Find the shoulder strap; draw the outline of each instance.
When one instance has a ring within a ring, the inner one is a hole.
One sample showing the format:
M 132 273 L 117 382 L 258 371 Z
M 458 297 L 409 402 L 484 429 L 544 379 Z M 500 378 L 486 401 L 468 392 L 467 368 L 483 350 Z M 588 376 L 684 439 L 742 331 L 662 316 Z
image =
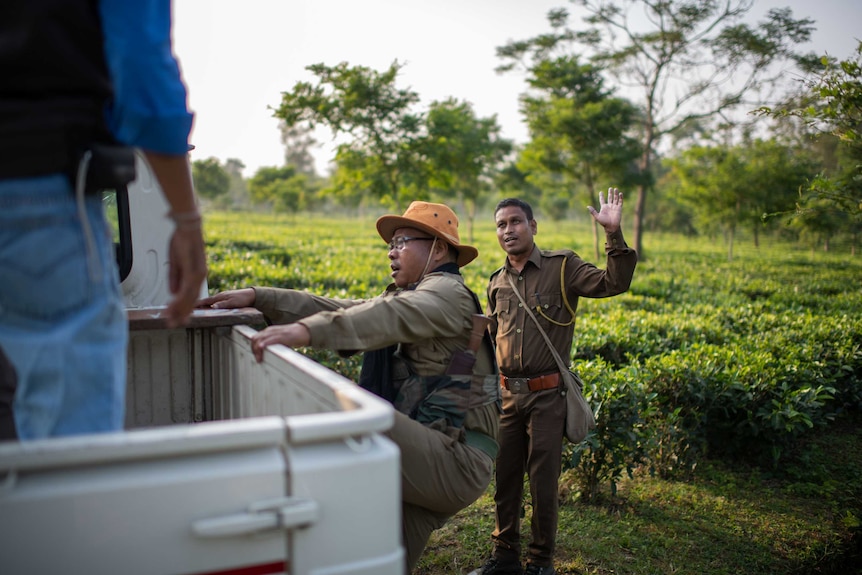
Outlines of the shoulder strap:
M 524 300 L 511 278 L 511 273 L 510 275 L 507 270 L 506 275 L 507 279 L 514 292 L 521 302 L 524 308 L 536 325 L 540 333 L 543 337 L 555 360 L 559 368 L 561 373 L 567 372 L 568 368 L 562 360 L 559 354 L 552 344 L 548 336 L 542 327 L 538 320 Z
M 571 307 L 569 303 L 566 295 L 566 291 L 564 277 L 564 272 L 566 264 L 566 258 L 564 257 L 561 267 L 560 276 L 561 291 L 562 297 L 565 307 L 569 312 L 572 317 L 572 323 L 575 318 L 575 312 Z
M 542 311 L 541 306 L 537 305 L 536 311 L 550 322 L 561 327 L 565 327 L 573 324 L 575 320 L 575 313 L 572 309 L 567 299 L 566 294 L 564 278 L 564 273 L 566 262 L 566 257 L 563 255 L 563 260 L 561 265 L 560 274 L 561 295 L 566 309 L 570 312 L 571 318 L 568 322 L 564 323 L 558 322 L 549 317 Z

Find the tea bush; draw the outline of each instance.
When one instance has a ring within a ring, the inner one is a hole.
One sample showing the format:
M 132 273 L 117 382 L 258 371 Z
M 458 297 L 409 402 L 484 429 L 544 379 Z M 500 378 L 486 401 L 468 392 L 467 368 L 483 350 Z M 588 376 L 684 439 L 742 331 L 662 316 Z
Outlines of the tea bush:
M 862 388 L 862 292 L 860 282 L 862 267 L 837 256 L 791 253 L 785 247 L 746 253 L 733 263 L 709 254 L 658 252 L 639 266 L 630 292 L 614 299 L 582 302 L 573 356 L 576 362 L 602 360 L 609 371 L 618 370 L 628 377 L 639 377 L 643 393 L 651 399 L 643 409 L 643 422 L 633 428 L 626 457 L 593 459 L 620 466 L 604 473 L 611 480 L 633 466 L 647 461 L 652 471 L 664 477 L 690 473 L 705 455 L 778 467 L 782 458 L 802 436 L 849 412 L 860 413 Z M 601 405 L 607 393 L 618 389 L 613 377 L 598 375 L 586 392 L 593 406 Z M 600 420 L 596 434 L 587 445 L 571 448 L 582 463 L 591 449 L 601 449 L 602 437 L 616 435 L 601 427 L 617 425 L 613 420 Z M 580 482 L 587 486 L 592 476 L 584 471 Z
M 760 249 L 738 243 L 734 261 L 728 261 L 722 242 L 656 234 L 647 237 L 648 252 L 638 265 L 630 291 L 614 298 L 580 301 L 572 357 L 585 382 L 585 394 L 596 412 L 598 426 L 581 445 L 566 447 L 566 465 L 572 469 L 583 498 L 592 499 L 636 468 L 645 468 L 662 477 L 690 475 L 704 457 L 714 456 L 777 467 L 799 439 L 849 413 L 862 412 L 862 261 L 840 254 L 814 253 L 764 238 Z M 254 285 L 294 288 L 339 298 L 370 298 L 382 292 L 390 278 L 385 244 L 376 233 L 373 216 L 353 219 L 314 215 L 280 216 L 268 214 L 210 213 L 206 220 L 210 292 Z M 480 250 L 479 259 L 462 269 L 466 283 L 484 300 L 488 276 L 504 262 L 489 213 L 477 219 L 473 244 Z M 542 249 L 571 248 L 591 261 L 591 229 L 582 221 L 540 222 L 537 242 Z M 359 377 L 360 356 L 345 358 L 329 351 L 304 350 L 315 359 L 355 380 Z

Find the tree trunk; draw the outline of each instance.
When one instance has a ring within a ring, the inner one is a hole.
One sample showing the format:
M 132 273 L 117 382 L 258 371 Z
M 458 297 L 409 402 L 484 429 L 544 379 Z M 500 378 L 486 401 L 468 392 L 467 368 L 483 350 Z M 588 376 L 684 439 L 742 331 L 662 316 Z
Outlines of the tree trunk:
M 635 208 L 633 245 L 638 255 L 639 260 L 643 261 L 645 258 L 645 253 L 643 247 L 643 229 L 648 188 L 648 184 L 646 182 L 639 184 Z M 651 153 L 652 143 L 654 139 L 653 124 L 650 117 L 646 123 L 646 130 L 644 136 L 642 155 L 638 163 L 638 167 L 642 178 L 646 178 L 650 172 L 651 166 Z
M 728 229 L 726 235 L 726 239 L 728 247 L 728 261 L 731 262 L 733 261 L 733 254 L 735 234 L 735 229 L 732 227 Z
M 595 193 L 595 184 L 589 166 L 586 166 L 586 185 L 591 205 L 595 206 L 598 199 Z M 596 222 L 594 218 L 590 217 L 593 225 L 594 245 L 595 262 L 599 262 L 601 258 L 600 243 L 600 225 Z

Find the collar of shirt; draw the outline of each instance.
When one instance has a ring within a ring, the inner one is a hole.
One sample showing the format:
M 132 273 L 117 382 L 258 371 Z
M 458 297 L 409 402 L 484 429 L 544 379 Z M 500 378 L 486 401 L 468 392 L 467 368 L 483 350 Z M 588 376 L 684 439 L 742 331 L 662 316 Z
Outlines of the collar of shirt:
M 542 257 L 541 252 L 537 245 L 534 242 L 533 248 L 527 262 L 531 263 L 539 269 L 541 268 Z M 508 270 L 515 271 L 510 262 L 508 256 L 507 256 L 505 264 L 505 268 Z

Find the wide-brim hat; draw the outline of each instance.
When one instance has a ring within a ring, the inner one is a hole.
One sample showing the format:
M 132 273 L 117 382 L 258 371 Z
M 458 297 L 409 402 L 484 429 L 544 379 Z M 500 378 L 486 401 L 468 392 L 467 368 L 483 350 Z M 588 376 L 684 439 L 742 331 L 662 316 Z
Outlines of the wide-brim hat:
M 385 215 L 378 218 L 376 225 L 378 232 L 386 243 L 391 241 L 395 231 L 400 228 L 409 227 L 423 230 L 429 234 L 445 241 L 458 251 L 457 266 L 463 267 L 475 259 L 478 255 L 478 251 L 475 247 L 460 243 L 458 228 L 459 221 L 453 210 L 444 204 L 439 204 L 422 201 L 413 201 L 402 216 L 392 215 Z

